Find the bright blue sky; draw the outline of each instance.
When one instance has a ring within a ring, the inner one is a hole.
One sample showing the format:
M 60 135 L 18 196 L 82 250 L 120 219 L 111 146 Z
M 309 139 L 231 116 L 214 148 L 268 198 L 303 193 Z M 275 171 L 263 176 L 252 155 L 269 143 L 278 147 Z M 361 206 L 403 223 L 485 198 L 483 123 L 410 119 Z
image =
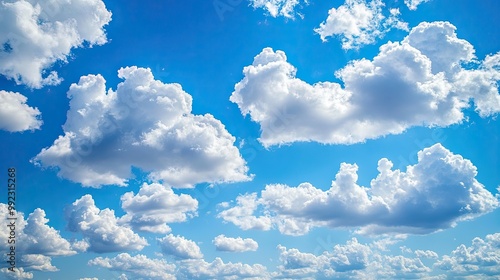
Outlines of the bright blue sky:
M 25 216 L 18 222 L 17 275 L 7 272 L 4 264 L 1 276 L 17 279 L 221 279 L 229 278 L 280 279 L 458 278 L 470 276 L 495 279 L 500 275 L 499 124 L 500 37 L 497 1 L 399 0 L 296 1 L 292 0 L 140 1 L 7 1 L 0 3 L 0 140 L 2 144 L 0 167 L 6 180 L 8 167 L 17 168 L 17 210 Z M 6 231 L 0 237 L 5 243 Z

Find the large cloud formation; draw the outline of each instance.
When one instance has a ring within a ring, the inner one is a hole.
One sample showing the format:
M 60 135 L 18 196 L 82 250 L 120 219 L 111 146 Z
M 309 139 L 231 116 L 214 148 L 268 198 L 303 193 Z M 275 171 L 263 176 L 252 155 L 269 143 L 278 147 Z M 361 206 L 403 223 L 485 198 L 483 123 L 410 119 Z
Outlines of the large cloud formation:
M 8 92 L 0 89 L 0 105 L 0 129 L 12 132 L 40 129 L 42 124 L 40 111 L 36 108 L 32 108 L 26 104 L 27 98 L 19 93 L 15 92 Z
M 321 82 L 311 85 L 295 77 L 296 69 L 288 62 L 284 52 L 265 48 L 254 60 L 253 64 L 244 68 L 243 72 L 245 76 L 235 87 L 230 100 L 237 104 L 243 116 L 249 114 L 252 120 L 260 124 L 261 130 L 260 141 L 265 147 L 299 141 L 312 141 L 331 144 L 352 144 L 390 134 L 398 134 L 413 126 L 446 126 L 464 121 L 463 110 L 471 106 L 472 100 L 476 110 L 482 118 L 496 114 L 500 111 L 500 99 L 497 83 L 500 79 L 500 53 L 488 56 L 481 63 L 475 60 L 473 46 L 465 40 L 457 38 L 455 26 L 447 22 L 423 22 L 411 30 L 410 34 L 400 42 L 390 42 L 380 47 L 380 52 L 371 60 L 364 59 L 352 61 L 335 75 L 344 83 Z M 469 64 L 466 68 L 462 67 L 463 62 Z
M 45 85 L 57 85 L 61 80 L 54 70 L 47 75 L 46 70 L 57 61 L 66 61 L 71 49 L 84 46 L 84 42 L 88 46 L 101 45 L 107 42 L 104 26 L 111 21 L 111 13 L 106 8 L 104 2 L 100 0 L 75 0 L 71 1 L 57 0 L 7 0 L 0 3 L 0 58 L 0 73 L 19 84 L 25 84 L 32 88 L 39 88 Z
M 253 224 L 246 225 L 242 222 L 267 219 L 284 234 L 293 235 L 304 235 L 313 227 L 326 226 L 333 228 L 344 228 L 349 227 L 358 228 L 358 233 L 366 234 L 399 233 L 425 234 L 455 226 L 457 222 L 471 219 L 492 211 L 500 205 L 498 198 L 494 196 L 480 183 L 475 178 L 478 170 L 470 161 L 452 153 L 439 144 L 418 152 L 418 163 L 407 167 L 406 172 L 392 169 L 393 165 L 388 159 L 381 159 L 378 164 L 379 175 L 371 181 L 370 188 L 357 185 L 357 165 L 342 163 L 330 189 L 324 191 L 306 182 L 294 187 L 278 184 L 267 185 L 258 198 L 256 194 L 244 195 L 237 199 L 238 203 L 251 201 L 255 205 L 249 213 L 241 213 L 230 208 L 220 212 L 218 216 L 227 222 L 231 222 L 243 229 L 260 229 Z M 258 205 L 263 207 L 262 211 L 256 211 Z M 237 205 L 233 207 L 241 209 L 242 205 Z M 257 218 L 258 212 L 262 212 L 261 216 Z M 243 221 L 237 224 L 235 220 Z
M 377 38 L 381 38 L 386 33 L 393 28 L 408 30 L 407 23 L 400 21 L 398 17 L 400 13 L 398 9 L 390 9 L 387 16 L 383 11 L 384 3 L 380 0 L 374 0 L 367 2 L 364 0 L 346 0 L 345 3 L 337 8 L 330 8 L 328 18 L 314 31 L 321 36 L 322 41 L 326 41 L 328 37 L 339 36 L 342 42 L 342 48 L 346 50 L 353 49 L 359 49 L 361 46 L 374 43 Z
M 149 174 L 150 179 L 175 187 L 193 187 L 196 183 L 207 182 L 211 183 L 244 181 L 252 179 L 247 174 L 247 166 L 238 149 L 234 146 L 235 138 L 227 131 L 222 123 L 209 114 L 199 115 L 192 115 L 192 97 L 182 89 L 179 84 L 166 84 L 154 79 L 150 69 L 134 67 L 121 68 L 118 72 L 118 76 L 125 80 L 119 84 L 116 91 L 106 90 L 105 79 L 100 75 L 90 75 L 81 77 L 79 83 L 71 85 L 68 96 L 71 100 L 63 135 L 56 139 L 51 147 L 45 148 L 34 158 L 34 162 L 46 167 L 51 166 L 59 168 L 59 176 L 81 183 L 85 186 L 118 185 L 124 186 L 131 176 L 131 166 L 136 167 Z

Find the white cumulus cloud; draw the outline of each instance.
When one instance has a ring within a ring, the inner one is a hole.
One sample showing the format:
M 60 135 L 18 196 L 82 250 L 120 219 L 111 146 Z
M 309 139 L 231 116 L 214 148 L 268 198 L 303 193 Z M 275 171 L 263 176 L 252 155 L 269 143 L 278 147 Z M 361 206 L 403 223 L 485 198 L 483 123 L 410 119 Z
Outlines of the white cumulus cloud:
M 221 251 L 239 252 L 252 251 L 256 251 L 258 248 L 258 243 L 254 240 L 250 238 L 246 238 L 244 239 L 240 237 L 235 238 L 227 237 L 222 234 L 214 238 L 213 243 L 216 247 L 216 250 Z
M 135 233 L 129 228 L 118 224 L 118 219 L 115 215 L 113 210 L 107 208 L 102 210 L 96 207 L 95 203 L 91 195 L 84 195 L 65 209 L 66 218 L 68 222 L 68 230 L 72 232 L 81 233 L 85 239 L 78 243 L 78 248 L 97 253 L 116 252 L 127 250 L 141 250 L 148 245 L 147 241 Z
M 46 224 L 50 221 L 46 217 L 45 211 L 37 207 L 25 220 L 23 212 L 17 212 L 16 229 L 16 242 L 20 243 L 16 245 L 16 249 L 21 254 L 37 254 L 49 256 L 69 256 L 77 253 L 71 249 L 71 244 L 58 233 L 60 232 Z M 1 250 L 11 247 L 8 242 L 9 236 L 9 231 L 5 230 L 6 231 L 0 231 L 0 242 L 3 246 Z M 0 203 L 0 212 L 5 221 L 7 221 L 9 210 L 6 204 Z
M 400 42 L 390 42 L 380 47 L 380 51 L 372 60 L 364 59 L 352 61 L 335 75 L 344 83 L 320 82 L 311 85 L 295 77 L 297 70 L 288 62 L 285 53 L 266 48 L 254 58 L 253 64 L 242 69 L 245 76 L 236 86 L 229 100 L 237 104 L 243 116 L 249 114 L 252 121 L 259 123 L 261 130 L 260 142 L 266 147 L 300 141 L 313 141 L 330 144 L 351 144 L 377 138 L 389 134 L 399 134 L 413 126 L 446 126 L 462 122 L 464 118 L 463 110 L 473 105 L 481 117 L 496 115 L 500 110 L 500 97 L 497 83 L 500 79 L 500 53 L 488 56 L 481 62 L 475 61 L 473 45 L 456 36 L 456 28 L 448 22 L 423 22 L 411 30 L 410 34 Z M 460 65 L 469 63 L 467 69 Z
M 42 123 L 40 111 L 36 108 L 31 107 L 26 104 L 28 98 L 19 93 L 0 90 L 0 129 L 12 132 L 40 129 Z
M 185 222 L 188 218 L 195 216 L 198 205 L 198 201 L 187 194 L 176 195 L 170 187 L 166 187 L 160 184 L 154 183 L 150 184 L 144 183 L 137 194 L 130 192 L 125 193 L 121 198 L 122 207 L 126 214 L 120 218 L 120 223 L 126 223 L 136 230 L 147 231 L 157 233 L 167 233 L 171 231 L 170 227 L 166 224 L 171 223 Z
M 162 238 L 157 239 L 161 249 L 163 253 L 167 255 L 171 255 L 179 259 L 199 259 L 204 257 L 198 245 L 193 241 L 187 239 L 181 236 L 175 236 L 170 234 Z
M 227 131 L 222 123 L 209 114 L 199 115 L 192 115 L 192 97 L 182 89 L 179 84 L 166 84 L 154 79 L 150 69 L 134 67 L 120 68 L 117 75 L 125 81 L 119 84 L 116 91 L 106 90 L 105 79 L 100 75 L 90 75 L 81 77 L 79 83 L 71 86 L 67 96 L 71 99 L 63 134 L 56 139 L 51 147 L 45 148 L 33 159 L 35 163 L 46 167 L 50 166 L 59 168 L 59 176 L 81 183 L 85 186 L 118 185 L 124 186 L 132 175 L 131 171 L 132 165 L 148 173 L 151 180 L 175 187 L 191 187 L 202 182 L 212 183 L 246 181 L 252 179 L 247 173 L 248 168 L 237 147 L 234 146 L 235 138 Z
M 403 233 L 424 234 L 456 226 L 457 222 L 471 219 L 492 211 L 500 205 L 498 198 L 494 196 L 476 179 L 477 169 L 470 161 L 450 152 L 440 144 L 435 145 L 418 152 L 418 164 L 407 166 L 406 172 L 392 169 L 393 165 L 387 158 L 379 159 L 377 177 L 371 181 L 369 188 L 358 185 L 357 164 L 342 163 L 330 189 L 324 191 L 308 183 L 303 183 L 296 187 L 279 184 L 267 185 L 259 197 L 255 194 L 238 199 L 235 208 L 242 208 L 241 201 L 255 205 L 254 210 L 246 212 L 243 217 L 237 218 L 231 208 L 223 210 L 219 215 L 224 221 L 233 223 L 243 229 L 252 228 L 236 221 L 267 218 L 284 234 L 293 235 L 304 235 L 313 227 L 324 226 L 335 228 L 358 228 L 359 234 Z M 262 206 L 264 210 L 255 212 L 256 206 Z M 262 212 L 258 218 L 256 212 Z
M 99 266 L 114 271 L 123 272 L 134 279 L 156 279 L 160 280 L 175 279 L 177 278 L 173 275 L 176 265 L 167 263 L 165 260 L 155 259 L 151 259 L 144 255 L 140 255 L 132 256 L 126 253 L 122 253 L 113 258 L 108 258 L 98 257 L 89 261 L 88 264 L 92 266 Z
M 27 254 L 21 256 L 21 260 L 19 264 L 17 264 L 27 270 L 48 271 L 54 272 L 59 270 L 56 267 L 51 264 L 51 257 L 39 254 Z
M 345 3 L 337 8 L 333 8 L 329 10 L 328 18 L 314 31 L 319 34 L 324 42 L 328 37 L 339 36 L 342 42 L 342 48 L 346 50 L 351 49 L 359 49 L 361 46 L 375 43 L 376 39 L 380 38 L 392 28 L 408 30 L 407 23 L 400 21 L 398 17 L 400 13 L 398 9 L 390 9 L 388 13 L 383 12 L 384 3 L 380 0 L 373 0 L 369 2 L 362 0 L 346 0 Z
M 0 73 L 19 84 L 25 84 L 32 88 L 39 88 L 45 85 L 57 85 L 61 80 L 55 71 L 45 72 L 57 61 L 66 62 L 72 49 L 85 46 L 101 45 L 107 42 L 104 26 L 111 21 L 111 13 L 106 8 L 104 2 L 100 0 L 76 0 L 72 1 L 58 0 L 23 0 L 19 1 L 7 0 L 1 2 L 0 7 L 0 58 Z

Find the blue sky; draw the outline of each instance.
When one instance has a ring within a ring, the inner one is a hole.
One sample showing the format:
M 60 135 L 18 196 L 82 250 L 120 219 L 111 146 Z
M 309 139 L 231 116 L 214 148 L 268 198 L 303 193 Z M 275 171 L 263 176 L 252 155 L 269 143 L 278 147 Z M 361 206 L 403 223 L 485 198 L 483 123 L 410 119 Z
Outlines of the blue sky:
M 5 261 L 0 270 L 2 279 L 383 279 L 406 278 L 449 279 L 498 279 L 500 263 L 500 161 L 499 154 L 500 70 L 498 1 L 388 0 L 303 1 L 299 0 L 132 1 L 6 1 L 0 2 L 0 140 L 2 144 L 0 167 L 6 182 L 10 166 L 16 169 L 17 188 L 16 273 L 10 272 Z M 8 254 L 8 231 L 1 231 L 1 254 Z M 7 186 L 0 207 L 7 219 Z

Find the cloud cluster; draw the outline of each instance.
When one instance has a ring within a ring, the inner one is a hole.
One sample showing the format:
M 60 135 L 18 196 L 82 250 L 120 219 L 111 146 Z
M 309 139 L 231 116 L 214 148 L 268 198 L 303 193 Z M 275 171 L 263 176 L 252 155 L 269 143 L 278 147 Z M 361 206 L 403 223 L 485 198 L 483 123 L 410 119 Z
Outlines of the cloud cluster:
M 458 222 L 471 219 L 492 211 L 500 205 L 498 198 L 494 196 L 480 183 L 475 178 L 478 170 L 470 161 L 452 153 L 440 144 L 435 145 L 418 152 L 418 163 L 406 167 L 406 172 L 392 169 L 393 165 L 388 159 L 381 159 L 378 163 L 378 176 L 372 180 L 369 188 L 357 185 L 357 165 L 342 163 L 330 189 L 324 191 L 306 182 L 294 187 L 278 184 L 267 185 L 258 198 L 256 194 L 239 196 L 235 208 L 224 209 L 219 215 L 224 221 L 233 223 L 243 229 L 253 229 L 252 224 L 246 226 L 245 221 L 268 219 L 282 234 L 295 235 L 305 235 L 312 227 L 327 226 L 333 228 L 357 227 L 359 234 L 401 233 L 424 234 L 452 227 Z M 245 213 L 233 210 L 243 207 L 242 202 L 253 205 L 252 210 Z M 263 206 L 263 211 L 256 211 L 257 206 Z M 261 229 L 268 230 L 271 226 Z
M 448 22 L 423 22 L 411 30 L 410 34 L 400 42 L 390 42 L 380 47 L 379 53 L 371 60 L 364 59 L 352 61 L 335 75 L 344 83 L 320 82 L 312 85 L 296 78 L 296 69 L 288 62 L 285 53 L 266 48 L 254 58 L 253 64 L 242 69 L 245 76 L 236 86 L 229 100 L 237 104 L 243 116 L 249 114 L 252 121 L 259 123 L 261 130 L 260 142 L 266 147 L 300 141 L 313 141 L 330 144 L 352 144 L 390 134 L 398 134 L 413 126 L 446 126 L 462 122 L 464 118 L 463 110 L 470 107 L 472 103 L 481 117 L 496 115 L 500 110 L 500 97 L 497 83 L 500 79 L 500 53 L 488 56 L 481 63 L 474 60 L 474 46 L 456 36 L 456 28 Z M 468 63 L 467 68 L 463 67 L 463 63 Z
M 359 243 L 355 237 L 343 244 L 338 244 L 318 255 L 301 252 L 295 248 L 289 249 L 281 245 L 278 246 L 281 264 L 273 275 L 275 278 L 312 279 L 414 279 L 425 277 L 432 270 L 425 265 L 419 257 L 412 256 L 408 257 L 401 255 L 386 255 L 377 250 L 372 249 L 370 244 L 365 244 Z
M 213 243 L 216 247 L 216 250 L 221 251 L 237 252 L 254 251 L 258 250 L 258 243 L 254 240 L 250 238 L 246 238 L 244 239 L 240 237 L 235 238 L 227 237 L 222 234 L 214 238 Z
M 10 230 L 4 230 L 0 231 L 0 245 L 1 243 L 0 253 L 5 256 L 7 248 L 13 245 L 16 247 L 16 253 L 19 257 L 16 263 L 19 269 L 13 275 L 6 268 L 1 271 L 14 279 L 33 279 L 33 271 L 56 271 L 58 270 L 51 262 L 53 256 L 68 256 L 76 254 L 76 252 L 69 242 L 61 236 L 59 232 L 48 225 L 49 220 L 47 218 L 44 210 L 37 208 L 25 219 L 23 212 L 17 212 L 15 244 L 8 243 Z M 2 219 L 7 221 L 9 210 L 6 204 L 0 203 L 0 211 Z
M 412 250 L 403 246 L 403 253 L 399 255 L 388 254 L 375 248 L 374 243 L 368 244 L 359 243 L 357 239 L 353 238 L 344 244 L 337 244 L 319 254 L 306 253 L 293 248 L 289 249 L 281 245 L 277 245 L 280 252 L 280 264 L 272 275 L 274 279 L 411 279 L 467 279 L 471 278 L 490 279 L 495 279 L 500 272 L 500 233 L 487 235 L 484 239 L 477 237 L 473 239 L 472 245 L 468 247 L 463 244 L 459 246 L 448 255 L 439 256 L 435 251 Z
M 127 179 L 131 177 L 131 167 L 136 167 L 149 174 L 150 179 L 161 182 L 165 185 L 177 187 L 191 187 L 202 182 L 212 183 L 244 181 L 252 179 L 247 174 L 248 168 L 237 147 L 234 146 L 235 138 L 227 131 L 222 123 L 211 115 L 195 115 L 191 114 L 192 104 L 192 97 L 182 89 L 179 84 L 166 84 L 154 79 L 150 69 L 134 67 L 120 68 L 118 76 L 125 80 L 119 84 L 116 91 L 106 90 L 105 79 L 100 75 L 90 75 L 81 77 L 79 83 L 71 85 L 68 96 L 71 100 L 63 135 L 56 139 L 51 147 L 45 148 L 33 159 L 35 163 L 45 167 L 53 166 L 59 169 L 58 175 L 86 186 L 98 187 L 102 185 L 126 185 Z
M 204 257 L 198 245 L 193 241 L 187 239 L 181 236 L 175 236 L 170 234 L 162 238 L 158 239 L 158 243 L 160 246 L 162 253 L 167 255 L 171 255 L 179 259 L 200 259 Z
M 12 132 L 18 132 L 28 130 L 40 129 L 42 123 L 40 111 L 36 108 L 31 107 L 26 104 L 27 98 L 23 95 L 19 93 L 0 90 L 0 107 L 0 129 Z
M 345 3 L 337 8 L 330 8 L 328 18 L 314 31 L 321 36 L 322 41 L 326 41 L 328 37 L 339 36 L 342 42 L 342 48 L 346 50 L 353 49 L 359 49 L 361 46 L 374 43 L 377 38 L 381 38 L 386 33 L 393 28 L 408 30 L 408 24 L 404 22 L 400 21 L 398 17 L 400 13 L 398 9 L 390 9 L 388 16 L 384 15 L 383 9 L 384 3 L 380 0 L 373 0 L 369 2 L 362 0 L 346 0 Z
M 435 265 L 435 267 L 445 271 L 450 275 L 455 277 L 462 276 L 480 276 L 485 279 L 488 277 L 492 277 L 492 279 L 500 274 L 500 233 L 487 235 L 485 239 L 477 237 L 472 240 L 472 245 L 468 247 L 466 245 L 462 244 L 448 255 L 443 256 Z
M 144 183 L 136 195 L 132 192 L 127 192 L 121 197 L 122 209 L 127 213 L 120 219 L 120 223 L 128 224 L 133 228 L 137 230 L 158 233 L 169 233 L 171 230 L 167 223 L 174 223 L 183 222 L 197 214 L 198 201 L 187 194 L 176 195 L 171 188 L 155 183 L 150 184 Z
M 46 85 L 52 85 L 59 84 L 61 80 L 55 71 L 46 74 L 46 69 L 50 68 L 56 61 L 66 62 L 71 50 L 83 46 L 101 45 L 107 42 L 104 27 L 111 21 L 111 13 L 107 10 L 103 1 L 99 0 L 83 0 L 69 1 L 57 0 L 23 1 L 5 0 L 0 5 L 0 49 L 0 73 L 19 84 L 25 84 L 32 88 L 40 88 Z
M 296 13 L 294 8 L 301 3 L 301 0 L 249 0 L 251 5 L 255 8 L 260 8 L 264 9 L 273 17 L 284 16 L 282 17 L 293 19 Z M 306 4 L 309 2 L 306 0 L 302 1 Z
M 68 222 L 67 229 L 72 232 L 81 233 L 84 238 L 78 245 L 78 249 L 84 251 L 90 251 L 98 253 L 115 252 L 130 250 L 141 250 L 148 245 L 147 241 L 132 231 L 129 227 L 123 226 L 118 223 L 118 219 L 115 215 L 113 210 L 107 208 L 103 210 L 97 208 L 91 195 L 84 195 L 65 209 L 66 218 Z
M 140 255 L 132 256 L 126 253 L 122 253 L 113 258 L 108 258 L 98 257 L 89 261 L 88 264 L 92 266 L 98 266 L 115 271 L 125 272 L 131 275 L 135 279 L 156 279 L 160 280 L 167 279 L 177 279 L 173 274 L 175 269 L 175 265 L 167 263 L 165 260 L 155 259 L 150 259 L 144 255 Z
M 369 259 L 373 252 L 368 245 L 359 243 L 355 237 L 344 245 L 339 244 L 335 245 L 331 251 L 326 251 L 319 255 L 315 255 L 310 253 L 304 253 L 294 248 L 288 249 L 281 245 L 277 245 L 280 252 L 280 260 L 281 264 L 274 276 L 277 278 L 283 278 L 302 279 L 306 278 L 313 279 L 329 279 L 338 278 L 345 279 L 355 275 L 356 272 L 364 270 L 370 263 Z

